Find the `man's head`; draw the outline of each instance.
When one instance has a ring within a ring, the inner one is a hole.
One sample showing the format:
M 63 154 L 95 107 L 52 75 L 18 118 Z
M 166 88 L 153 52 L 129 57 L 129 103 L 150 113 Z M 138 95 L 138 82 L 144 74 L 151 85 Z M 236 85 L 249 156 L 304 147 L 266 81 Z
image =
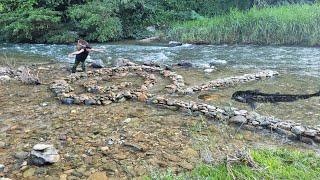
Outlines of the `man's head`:
M 81 48 L 85 48 L 90 47 L 88 42 L 82 39 L 79 39 L 77 43 L 77 49 L 80 50 Z

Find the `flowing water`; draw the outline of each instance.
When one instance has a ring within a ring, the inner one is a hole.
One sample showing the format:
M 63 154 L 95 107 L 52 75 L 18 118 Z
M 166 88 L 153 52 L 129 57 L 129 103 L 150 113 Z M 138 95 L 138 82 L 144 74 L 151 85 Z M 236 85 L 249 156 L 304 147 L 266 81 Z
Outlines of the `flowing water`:
M 117 58 L 126 58 L 138 62 L 152 61 L 162 64 L 171 65 L 183 61 L 191 62 L 195 68 L 187 69 L 175 68 L 177 72 L 185 77 L 186 84 L 191 86 L 207 82 L 214 79 L 254 72 L 265 69 L 278 70 L 281 76 L 271 79 L 257 82 L 253 82 L 221 90 L 209 92 L 202 92 L 199 94 L 208 94 L 214 97 L 205 102 L 221 106 L 231 106 L 251 110 L 246 104 L 239 103 L 230 99 L 232 93 L 238 90 L 258 89 L 262 92 L 271 93 L 300 94 L 307 94 L 316 92 L 320 90 L 320 48 L 307 47 L 255 46 L 248 45 L 244 46 L 230 46 L 226 45 L 216 46 L 212 45 L 198 46 L 188 44 L 176 47 L 167 47 L 163 44 L 151 45 L 138 45 L 133 42 L 124 42 L 126 43 L 108 44 L 93 44 L 93 48 L 100 48 L 105 49 L 105 53 L 93 53 L 89 56 L 88 61 L 102 59 L 109 67 L 115 62 Z M 301 122 L 304 124 L 320 125 L 320 97 L 314 97 L 306 100 L 300 100 L 295 102 L 272 104 L 268 103 L 258 104 L 257 112 L 264 115 L 274 116 L 286 120 L 292 120 Z M 75 49 L 75 45 L 55 45 L 33 44 L 0 44 L 0 56 L 4 57 L 17 57 L 32 61 L 41 59 L 46 60 L 54 60 L 62 62 L 73 62 L 73 58 L 66 56 Z M 218 70 L 211 73 L 205 73 L 203 70 L 210 67 L 210 63 L 214 64 Z M 198 94 L 197 95 L 180 97 L 187 100 L 202 101 L 197 98 Z M 163 89 L 154 89 L 153 92 L 159 92 Z

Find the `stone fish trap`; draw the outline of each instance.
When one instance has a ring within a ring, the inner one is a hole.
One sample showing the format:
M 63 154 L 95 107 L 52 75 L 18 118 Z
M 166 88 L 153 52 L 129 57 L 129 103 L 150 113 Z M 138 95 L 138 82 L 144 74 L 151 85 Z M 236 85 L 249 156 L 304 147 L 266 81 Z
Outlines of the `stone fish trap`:
M 245 110 L 240 110 L 236 108 L 220 108 L 209 104 L 168 99 L 148 93 L 148 90 L 156 84 L 155 72 L 171 80 L 172 84 L 165 86 L 169 93 L 190 94 L 215 88 L 224 88 L 247 82 L 260 80 L 277 76 L 278 72 L 267 70 L 252 74 L 248 74 L 220 79 L 214 80 L 199 86 L 186 87 L 182 76 L 173 71 L 165 70 L 159 67 L 143 65 L 139 65 L 129 61 L 119 67 L 105 68 L 94 70 L 86 74 L 82 73 L 70 74 L 67 78 L 60 80 L 56 80 L 50 85 L 50 89 L 55 93 L 57 97 L 62 103 L 67 104 L 104 105 L 116 102 L 123 102 L 127 100 L 137 100 L 170 109 L 186 112 L 197 115 L 202 115 L 210 119 L 227 122 L 229 124 L 239 125 L 245 129 L 254 130 L 259 130 L 266 129 L 288 137 L 291 139 L 300 140 L 308 144 L 320 143 L 320 128 L 307 127 L 292 121 L 284 121 L 271 117 L 262 116 L 254 112 L 249 112 Z M 104 76 L 111 79 L 117 76 L 121 73 L 128 73 L 133 72 L 144 79 L 144 83 L 137 89 L 122 90 L 126 87 L 130 86 L 130 82 L 110 87 L 103 87 L 98 85 L 97 80 L 85 82 L 83 85 L 87 93 L 81 94 L 80 95 L 73 93 L 74 90 L 70 84 L 84 78 Z M 114 91 L 120 89 L 119 92 Z

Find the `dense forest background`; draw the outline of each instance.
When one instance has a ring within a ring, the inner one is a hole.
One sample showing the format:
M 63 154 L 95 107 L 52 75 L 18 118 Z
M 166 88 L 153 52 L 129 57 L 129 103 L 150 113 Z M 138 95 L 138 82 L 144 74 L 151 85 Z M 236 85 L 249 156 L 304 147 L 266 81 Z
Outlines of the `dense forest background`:
M 18 0 L 0 0 L 0 41 L 5 42 L 57 43 L 65 43 L 74 42 L 76 38 L 81 37 L 93 42 L 104 42 L 125 39 L 137 39 L 150 36 L 155 32 L 146 27 L 151 26 L 158 30 L 165 30 L 173 23 L 219 16 L 226 14 L 235 9 L 242 11 L 246 11 L 254 7 L 261 8 L 271 6 L 279 6 L 288 4 L 303 3 L 314 3 L 318 0 L 189 0 L 185 1 L 181 0 Z

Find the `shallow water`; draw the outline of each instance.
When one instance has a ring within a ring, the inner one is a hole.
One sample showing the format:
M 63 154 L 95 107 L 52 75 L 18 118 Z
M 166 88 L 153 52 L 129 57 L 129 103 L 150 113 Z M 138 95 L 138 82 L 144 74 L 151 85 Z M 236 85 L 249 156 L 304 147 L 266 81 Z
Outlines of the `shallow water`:
M 63 78 L 69 74 L 64 64 L 42 64 L 39 76 L 44 84 L 39 86 L 29 86 L 16 82 L 0 85 L 0 140 L 6 144 L 6 148 L 0 150 L 0 163 L 4 164 L 8 169 L 6 176 L 15 179 L 23 179 L 24 171 L 20 169 L 22 163 L 14 158 L 14 154 L 21 151 L 30 152 L 33 145 L 42 142 L 54 144 L 61 156 L 61 161 L 51 166 L 39 167 L 33 167 L 37 172 L 36 179 L 58 179 L 61 174 L 73 173 L 84 169 L 84 178 L 92 171 L 98 171 L 107 169 L 108 176 L 118 179 L 132 178 L 152 173 L 156 170 L 165 171 L 169 168 L 175 173 L 186 171 L 185 164 L 195 166 L 202 160 L 198 153 L 203 149 L 209 149 L 212 153 L 216 163 L 225 162 L 225 157 L 242 148 L 270 148 L 279 147 L 293 149 L 299 149 L 300 151 L 313 150 L 319 153 L 319 146 L 308 146 L 302 143 L 293 143 L 272 133 L 242 131 L 240 128 L 234 128 L 226 124 L 209 121 L 200 116 L 187 116 L 183 113 L 160 108 L 139 102 L 131 102 L 115 103 L 105 106 L 68 106 L 60 104 L 48 87 L 52 80 Z M 263 92 L 271 93 L 306 94 L 320 90 L 319 60 L 316 56 L 318 50 L 313 48 L 236 46 L 199 46 L 185 45 L 181 47 L 170 48 L 162 46 L 142 46 L 126 44 L 119 44 L 107 45 L 100 44 L 95 47 L 107 48 L 107 52 L 103 54 L 92 54 L 91 60 L 102 58 L 110 66 L 117 57 L 129 58 L 137 61 L 153 60 L 164 64 L 170 64 L 185 60 L 193 62 L 198 68 L 185 69 L 174 67 L 174 71 L 183 76 L 187 86 L 199 85 L 215 79 L 256 72 L 262 69 L 273 69 L 280 72 L 280 76 L 262 81 L 251 82 L 233 87 L 198 93 L 191 96 L 174 96 L 166 93 L 165 86 L 171 83 L 169 79 L 164 79 L 157 73 L 155 86 L 149 92 L 175 98 L 203 102 L 220 106 L 231 106 L 251 110 L 246 104 L 239 103 L 230 99 L 232 93 L 239 90 L 258 89 Z M 49 60 L 72 62 L 66 55 L 72 51 L 74 47 L 70 45 L 47 45 L 5 44 L 0 46 L 0 62 L 8 59 L 18 61 L 17 65 L 28 63 L 37 63 Z M 320 125 L 320 97 L 314 97 L 306 100 L 302 100 L 291 103 L 265 104 L 259 104 L 256 111 L 263 115 L 273 116 L 285 120 L 292 120 L 310 125 Z M 144 79 L 133 74 L 128 76 L 97 82 L 101 85 L 109 86 L 123 82 L 133 82 L 133 87 L 137 87 L 143 83 Z M 134 152 L 118 143 L 124 137 L 126 142 L 143 147 L 147 152 Z M 202 70 L 212 61 L 220 64 L 214 72 L 206 73 Z M 76 93 L 84 93 L 83 83 L 87 81 L 83 79 L 73 84 Z M 211 100 L 205 101 L 197 98 L 203 94 L 208 94 L 212 96 Z M 104 154 L 101 147 L 108 146 L 108 154 Z M 111 146 L 107 143 L 111 138 L 116 143 Z M 288 55 L 280 56 L 284 52 L 278 48 L 287 50 Z M 87 153 L 92 151 L 94 156 Z
M 101 59 L 110 66 L 115 62 L 117 58 L 127 58 L 137 62 L 154 61 L 163 64 L 172 64 L 184 61 L 192 62 L 196 68 L 188 69 L 174 69 L 184 77 L 187 86 L 192 86 L 207 82 L 214 79 L 254 72 L 264 69 L 270 69 L 280 71 L 280 76 L 272 79 L 256 82 L 252 82 L 234 87 L 212 92 L 203 92 L 199 94 L 212 94 L 217 97 L 206 102 L 222 106 L 232 106 L 250 110 L 246 104 L 239 103 L 230 99 L 232 93 L 239 90 L 258 89 L 262 92 L 271 93 L 296 94 L 308 94 L 316 92 L 320 90 L 320 48 L 301 47 L 263 46 L 229 46 L 225 45 L 217 46 L 210 45 L 206 46 L 185 45 L 177 47 L 167 47 L 163 44 L 157 45 L 137 45 L 132 42 L 109 44 L 93 44 L 93 47 L 105 49 L 105 53 L 92 53 L 87 61 Z M 298 121 L 307 124 L 318 125 L 320 121 L 320 97 L 315 97 L 305 100 L 301 100 L 290 103 L 277 103 L 279 104 L 262 103 L 258 104 L 257 112 L 265 115 L 274 116 L 281 119 Z M 65 62 L 72 62 L 73 58 L 67 57 L 67 54 L 74 50 L 74 45 L 14 44 L 0 44 L 0 56 L 15 57 L 23 58 L 32 61 L 36 59 L 55 60 Z M 150 90 L 155 94 L 162 94 L 166 83 L 162 82 Z M 203 72 L 203 68 L 208 68 L 209 63 L 215 63 L 217 67 L 217 71 L 210 73 Z M 198 94 L 191 96 L 178 97 L 187 100 L 202 101 L 197 98 Z M 125 78 L 123 81 L 131 81 L 132 79 Z

